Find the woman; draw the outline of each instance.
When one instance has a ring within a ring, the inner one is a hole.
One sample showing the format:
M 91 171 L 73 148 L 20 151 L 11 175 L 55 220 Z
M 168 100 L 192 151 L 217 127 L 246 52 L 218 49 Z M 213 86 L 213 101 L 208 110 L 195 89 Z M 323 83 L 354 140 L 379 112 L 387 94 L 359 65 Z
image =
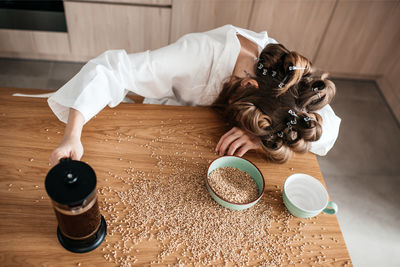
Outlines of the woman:
M 311 66 L 307 59 L 296 54 L 292 55 L 280 45 L 282 54 L 278 57 L 268 54 L 274 50 L 269 49 L 261 53 L 268 44 L 276 44 L 275 40 L 269 38 L 266 32 L 256 33 L 229 25 L 208 32 L 185 35 L 173 44 L 157 50 L 128 55 L 124 50 L 111 50 L 88 62 L 80 72 L 48 99 L 49 105 L 58 118 L 67 124 L 63 141 L 52 153 L 50 159 L 55 165 L 61 157 L 70 157 L 79 160 L 83 154 L 83 148 L 80 139 L 83 125 L 107 105 L 114 107 L 120 103 L 129 91 L 145 97 L 144 103 L 176 105 L 197 105 L 208 106 L 213 104 L 218 110 L 225 105 L 219 96 L 223 93 L 225 102 L 233 104 L 226 95 L 228 85 L 235 83 L 236 89 L 258 88 L 264 92 L 271 91 L 269 96 L 276 97 L 295 93 L 295 87 L 302 81 L 307 83 L 306 79 L 310 79 Z M 265 147 L 261 133 L 252 132 L 249 127 L 235 127 L 222 137 L 216 148 L 220 155 L 228 153 L 241 156 L 249 150 Z M 330 123 L 325 125 L 321 140 L 313 143 L 310 150 L 315 153 L 324 154 L 331 148 L 337 136 L 340 121 L 329 107 L 325 106 L 320 113 L 324 122 L 326 118 Z M 266 68 L 288 64 L 296 69 L 270 70 L 271 75 L 264 75 Z M 322 138 L 326 131 L 329 140 Z M 227 81 L 222 92 L 222 84 Z M 261 63 L 263 68 L 257 69 Z M 284 53 L 290 56 L 283 57 Z M 241 124 L 233 121 L 232 124 Z

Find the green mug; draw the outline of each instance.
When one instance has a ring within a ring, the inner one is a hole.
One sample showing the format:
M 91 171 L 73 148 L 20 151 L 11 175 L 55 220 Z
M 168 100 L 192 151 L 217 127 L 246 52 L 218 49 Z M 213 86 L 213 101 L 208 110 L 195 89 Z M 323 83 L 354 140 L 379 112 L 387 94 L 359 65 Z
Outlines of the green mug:
M 286 207 L 291 214 L 297 217 L 304 218 L 308 218 L 313 217 L 322 212 L 326 214 L 336 214 L 338 210 L 338 207 L 336 203 L 328 200 L 328 194 L 324 186 L 315 178 L 306 174 L 298 173 L 290 176 L 285 181 L 283 189 L 283 201 Z

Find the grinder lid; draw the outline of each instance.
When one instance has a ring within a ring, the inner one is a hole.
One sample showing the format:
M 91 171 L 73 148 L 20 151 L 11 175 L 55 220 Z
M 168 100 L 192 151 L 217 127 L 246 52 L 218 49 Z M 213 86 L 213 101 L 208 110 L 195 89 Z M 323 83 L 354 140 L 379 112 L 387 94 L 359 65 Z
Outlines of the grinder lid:
M 93 169 L 87 164 L 81 161 L 78 161 L 68 158 L 66 159 L 61 159 L 59 164 L 53 167 L 48 173 L 45 180 L 45 186 L 47 193 L 51 199 L 60 204 L 71 206 L 76 206 L 81 204 L 96 190 L 96 175 Z

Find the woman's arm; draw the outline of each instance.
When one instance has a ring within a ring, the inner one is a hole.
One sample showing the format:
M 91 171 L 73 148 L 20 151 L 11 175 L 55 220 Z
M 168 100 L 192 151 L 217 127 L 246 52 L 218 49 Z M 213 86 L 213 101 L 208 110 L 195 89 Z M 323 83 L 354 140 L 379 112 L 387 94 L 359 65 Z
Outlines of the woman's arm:
M 75 138 L 80 139 L 83 126 L 85 121 L 83 116 L 79 111 L 72 108 L 71 108 L 69 113 L 68 120 L 65 131 L 64 138 Z
M 198 59 L 206 57 L 199 55 L 206 43 L 206 37 L 199 41 L 194 38 L 186 38 L 162 48 L 155 50 L 131 54 L 127 54 L 125 50 L 109 50 L 91 60 L 70 80 L 48 99 L 48 104 L 57 117 L 63 122 L 67 123 L 69 109 L 73 108 L 80 111 L 84 117 L 86 123 L 108 105 L 110 107 L 115 107 L 121 102 L 129 91 L 133 92 L 143 97 L 152 99 L 175 98 L 173 88 L 181 87 L 189 89 L 199 84 L 193 84 L 193 79 L 197 81 L 199 74 L 199 70 L 204 69 L 204 63 Z M 207 55 L 213 55 L 209 51 Z
M 81 134 L 85 120 L 84 116 L 77 110 L 70 108 L 69 112 L 68 119 L 63 140 L 59 146 L 53 151 L 50 157 L 50 161 L 52 165 L 56 165 L 61 158 L 65 158 L 69 157 L 75 160 L 80 160 L 84 152 L 83 147 L 81 141 Z

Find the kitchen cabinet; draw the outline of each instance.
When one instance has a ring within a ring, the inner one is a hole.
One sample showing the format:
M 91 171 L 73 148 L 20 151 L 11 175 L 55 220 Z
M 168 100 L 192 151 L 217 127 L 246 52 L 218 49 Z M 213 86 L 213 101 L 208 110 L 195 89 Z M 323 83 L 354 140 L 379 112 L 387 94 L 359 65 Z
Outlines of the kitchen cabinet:
M 149 49 L 155 49 L 167 45 L 169 40 L 171 8 L 165 7 L 133 5 L 126 5 L 99 3 L 79 2 L 67 1 L 64 3 L 72 55 L 78 55 L 83 59 L 88 59 L 94 57 L 107 50 L 112 49 L 124 49 L 129 53 L 143 51 Z
M 0 29 L 0 57 L 16 57 L 42 59 L 63 59 L 70 55 L 70 51 L 68 37 L 68 33 L 58 32 L 37 31 L 21 30 Z
M 374 78 L 383 75 L 388 62 L 398 51 L 400 36 L 399 25 L 400 27 L 399 5 L 399 1 L 339 1 L 322 43 L 315 64 L 333 73 L 340 74 L 360 76 L 362 75 Z
M 253 4 L 253 0 L 174 0 L 172 6 L 171 36 L 169 41 L 173 42 L 183 35 L 192 32 L 200 32 L 209 30 L 228 24 L 230 24 L 247 29 Z
M 318 54 L 316 56 L 316 66 L 328 71 L 337 77 L 360 78 L 373 79 L 377 81 L 380 88 L 398 121 L 400 121 L 400 52 L 399 48 L 400 38 L 400 1 L 395 1 L 383 0 L 368 1 L 340 0 L 338 3 L 321 44 Z
M 394 114 L 400 123 L 400 48 L 399 50 L 400 38 L 399 30 L 400 24 L 400 4 L 397 4 L 390 19 L 396 21 L 390 25 L 395 25 L 390 28 L 384 30 L 393 32 L 391 33 L 396 35 L 394 42 L 397 46 L 391 51 L 386 51 L 392 55 L 388 61 L 384 69 L 383 79 L 386 81 L 387 85 L 381 85 L 378 79 L 378 83 L 383 93 L 386 97 L 388 103 L 391 107 Z
M 385 58 L 386 62 L 382 63 L 383 68 L 383 72 L 382 76 L 377 81 L 380 88 L 392 110 L 398 121 L 400 122 L 400 51 L 399 47 L 400 41 L 399 29 L 400 23 L 400 4 L 397 4 L 394 10 L 392 10 L 393 14 L 392 13 L 391 19 L 398 22 L 392 22 L 392 28 L 386 28 L 381 30 L 387 31 L 391 31 L 391 33 L 395 35 L 394 42 L 397 46 L 392 50 L 386 52 L 391 58 Z
M 159 6 L 170 5 L 172 4 L 172 0 L 80 0 L 78 1 L 85 2 L 99 2 L 121 4 L 131 4 L 150 5 L 157 5 Z
M 315 56 L 329 22 L 330 15 L 333 11 L 336 0 L 312 0 L 306 1 L 284 0 L 255 0 L 254 3 L 253 13 L 251 17 L 249 28 L 257 32 L 267 30 L 269 36 L 275 39 L 289 49 L 294 50 L 304 55 L 313 62 L 315 60 Z

